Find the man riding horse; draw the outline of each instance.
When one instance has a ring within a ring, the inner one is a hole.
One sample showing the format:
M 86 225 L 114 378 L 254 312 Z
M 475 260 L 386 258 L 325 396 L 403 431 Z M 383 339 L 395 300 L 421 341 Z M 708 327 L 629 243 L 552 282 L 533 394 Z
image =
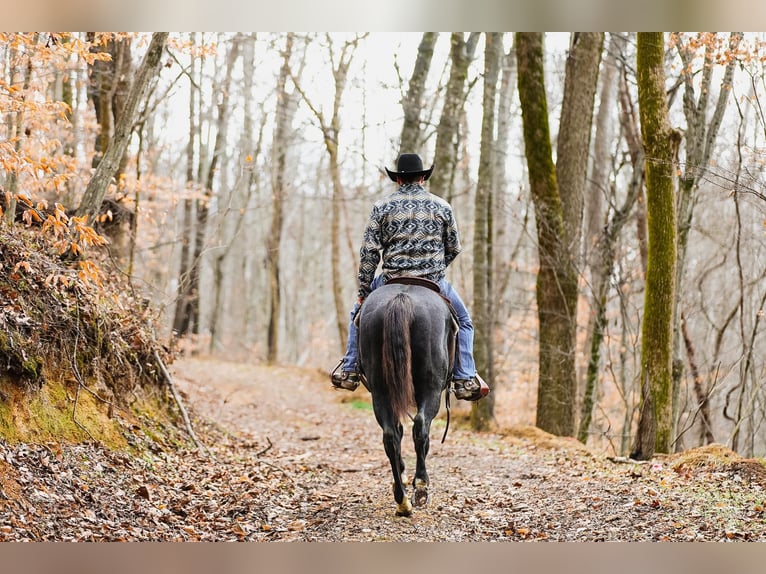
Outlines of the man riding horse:
M 462 250 L 457 227 L 450 204 L 443 199 L 425 190 L 424 185 L 431 175 L 433 166 L 425 171 L 420 155 L 409 153 L 399 155 L 396 172 L 386 169 L 389 178 L 400 186 L 395 192 L 374 203 L 365 232 L 360 254 L 358 299 L 351 312 L 346 354 L 331 375 L 332 384 L 337 388 L 354 391 L 360 384 L 358 361 L 356 314 L 367 296 L 375 289 L 395 277 L 418 277 L 437 283 L 442 293 L 451 303 L 458 323 L 457 348 L 453 373 L 452 390 L 456 398 L 474 402 L 489 393 L 489 388 L 476 371 L 473 355 L 474 330 L 468 310 L 457 292 L 445 278 L 445 269 Z M 382 254 L 382 274 L 374 276 Z

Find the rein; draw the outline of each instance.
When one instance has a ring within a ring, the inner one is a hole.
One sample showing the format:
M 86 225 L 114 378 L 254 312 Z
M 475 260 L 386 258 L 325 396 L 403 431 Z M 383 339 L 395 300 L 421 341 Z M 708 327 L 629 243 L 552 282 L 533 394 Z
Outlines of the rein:
M 447 414 L 446 426 L 441 441 L 442 445 L 444 443 L 446 438 L 449 427 L 450 421 L 450 391 L 447 387 L 445 394 L 445 406 Z

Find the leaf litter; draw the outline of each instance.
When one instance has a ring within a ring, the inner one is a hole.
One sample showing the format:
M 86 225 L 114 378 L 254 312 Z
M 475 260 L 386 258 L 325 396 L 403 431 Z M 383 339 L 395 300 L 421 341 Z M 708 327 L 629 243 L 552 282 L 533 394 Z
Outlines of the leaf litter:
M 200 358 L 178 359 L 173 370 L 205 450 L 195 449 L 136 424 L 124 424 L 131 450 L 113 452 L 95 443 L 0 444 L 0 541 L 670 541 L 766 541 L 766 475 L 760 460 L 744 459 L 718 444 L 641 463 L 592 452 L 573 440 L 555 437 L 531 428 L 504 429 L 493 433 L 478 433 L 453 422 L 445 444 L 439 442 L 444 426 L 444 412 L 434 424 L 428 466 L 431 483 L 429 504 L 408 518 L 395 518 L 389 466 L 382 447 L 381 433 L 370 410 L 350 403 L 367 400 L 363 388 L 351 395 L 331 390 L 326 374 L 299 368 L 255 366 Z M 414 450 L 405 430 L 404 457 L 408 470 L 414 467 Z

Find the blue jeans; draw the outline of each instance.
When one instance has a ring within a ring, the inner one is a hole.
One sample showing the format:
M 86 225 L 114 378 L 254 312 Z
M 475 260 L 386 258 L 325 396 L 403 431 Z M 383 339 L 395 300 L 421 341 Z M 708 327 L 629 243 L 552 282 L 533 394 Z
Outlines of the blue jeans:
M 438 282 L 443 295 L 449 299 L 455 311 L 458 323 L 457 346 L 453 375 L 453 379 L 472 379 L 476 374 L 476 368 L 473 356 L 474 328 L 468 310 L 457 292 L 445 278 Z M 357 371 L 358 354 L 357 341 L 357 330 L 354 320 L 360 306 L 357 301 L 350 314 L 347 347 L 343 360 L 342 371 Z M 372 290 L 384 284 L 383 275 L 377 275 L 371 283 Z

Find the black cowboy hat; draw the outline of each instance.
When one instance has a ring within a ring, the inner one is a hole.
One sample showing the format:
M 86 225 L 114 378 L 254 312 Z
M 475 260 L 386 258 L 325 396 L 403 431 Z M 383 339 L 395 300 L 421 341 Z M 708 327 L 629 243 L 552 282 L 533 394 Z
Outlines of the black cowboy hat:
M 424 176 L 425 180 L 428 180 L 434 168 L 433 164 L 430 169 L 424 170 L 422 161 L 419 154 L 409 153 L 399 155 L 397 163 L 397 171 L 395 172 L 385 168 L 386 172 L 392 181 L 396 182 L 399 176 L 408 176 L 415 177 Z

